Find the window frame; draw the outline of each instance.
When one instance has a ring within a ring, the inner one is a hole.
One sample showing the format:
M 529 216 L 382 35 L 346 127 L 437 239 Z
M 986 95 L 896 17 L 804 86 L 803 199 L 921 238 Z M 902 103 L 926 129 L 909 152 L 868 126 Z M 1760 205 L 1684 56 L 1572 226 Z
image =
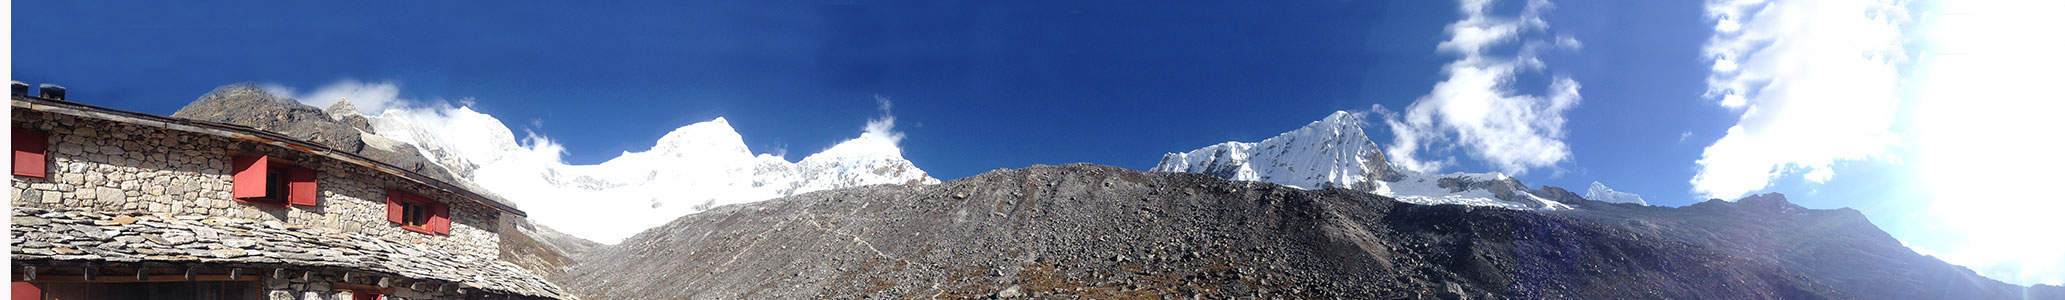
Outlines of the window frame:
M 450 235 L 449 206 L 429 199 L 408 191 L 397 189 L 389 189 L 387 197 L 387 220 L 405 230 L 432 235 Z
M 49 172 L 49 134 L 38 130 L 22 128 L 13 128 L 11 140 L 12 144 L 12 176 L 18 176 L 40 178 L 48 178 Z
M 319 206 L 320 202 L 318 174 L 315 170 L 284 161 L 261 155 L 233 155 L 231 161 L 232 197 L 235 201 L 249 204 L 284 207 L 293 206 Z

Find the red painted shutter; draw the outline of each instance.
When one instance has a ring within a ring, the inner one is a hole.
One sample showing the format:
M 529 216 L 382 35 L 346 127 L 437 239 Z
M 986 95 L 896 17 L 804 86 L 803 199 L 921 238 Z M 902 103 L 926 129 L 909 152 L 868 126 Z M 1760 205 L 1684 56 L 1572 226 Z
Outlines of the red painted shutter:
M 434 203 L 430 204 L 431 214 L 429 225 L 434 233 L 450 235 L 450 220 L 448 215 L 449 211 L 447 206 L 443 204 Z
M 387 219 L 391 222 L 400 224 L 403 223 L 403 207 L 396 201 L 401 201 L 400 197 L 406 197 L 398 191 L 391 189 L 389 189 L 387 193 Z
M 298 205 L 313 206 L 318 205 L 318 201 L 319 195 L 317 191 L 317 175 L 315 171 L 311 169 L 298 167 L 289 167 L 288 171 L 289 187 L 289 202 L 293 205 Z
M 12 282 L 11 287 L 12 293 L 11 300 L 39 300 L 43 299 L 42 291 L 39 287 L 32 283 L 28 282 Z
M 48 138 L 46 134 L 39 131 L 24 129 L 14 129 L 12 141 L 13 149 L 13 175 L 43 178 L 47 176 L 47 164 L 46 155 L 48 147 Z
M 268 159 L 264 156 L 236 156 L 233 161 L 233 198 L 255 198 L 267 196 L 267 185 L 266 174 L 268 167 Z

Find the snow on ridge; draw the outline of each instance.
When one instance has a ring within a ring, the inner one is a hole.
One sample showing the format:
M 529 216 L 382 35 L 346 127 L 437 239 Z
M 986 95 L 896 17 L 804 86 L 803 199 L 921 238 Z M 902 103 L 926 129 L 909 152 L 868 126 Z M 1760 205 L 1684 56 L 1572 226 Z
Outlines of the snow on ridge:
M 1595 181 L 1590 186 L 1583 198 L 1598 201 L 1614 203 L 1628 203 L 1644 205 L 1648 205 L 1644 199 L 1636 194 L 1618 191 L 1609 188 L 1602 183 Z
M 1322 120 L 1259 142 L 1228 141 L 1186 152 L 1168 153 L 1151 172 L 1193 172 L 1234 180 L 1269 182 L 1302 189 L 1341 187 L 1369 192 L 1412 203 L 1425 204 L 1455 204 L 1523 209 L 1570 209 L 1570 206 L 1532 194 L 1510 177 L 1498 172 L 1474 173 L 1428 174 L 1394 168 L 1377 145 L 1362 131 L 1363 115 L 1344 111 L 1336 111 Z M 1493 185 L 1505 185 L 1509 188 L 1505 195 L 1489 190 Z M 1456 188 L 1444 187 L 1443 181 Z
M 417 145 L 424 156 L 482 187 L 515 202 L 529 213 L 533 221 L 572 235 L 604 243 L 614 243 L 646 229 L 662 225 L 680 217 L 724 205 L 753 202 L 806 192 L 876 184 L 932 184 L 940 182 L 902 157 L 894 132 L 874 122 L 859 136 L 793 163 L 775 155 L 752 153 L 737 132 L 724 117 L 679 127 L 655 141 L 654 146 L 646 151 L 628 152 L 599 164 L 577 165 L 562 162 L 563 147 L 545 137 L 527 133 L 520 142 L 509 128 L 494 117 L 461 106 L 422 109 L 391 109 L 372 121 L 381 137 Z
M 1241 142 L 1229 141 L 1187 152 L 1166 154 L 1161 162 L 1150 171 L 1167 172 L 1196 172 L 1235 180 L 1262 181 L 1303 188 L 1368 185 L 1377 174 L 1391 169 L 1381 158 L 1381 153 L 1374 142 L 1369 140 L 1362 130 L 1362 115 L 1343 111 L 1336 111 L 1320 121 L 1312 122 L 1298 129 L 1258 142 Z

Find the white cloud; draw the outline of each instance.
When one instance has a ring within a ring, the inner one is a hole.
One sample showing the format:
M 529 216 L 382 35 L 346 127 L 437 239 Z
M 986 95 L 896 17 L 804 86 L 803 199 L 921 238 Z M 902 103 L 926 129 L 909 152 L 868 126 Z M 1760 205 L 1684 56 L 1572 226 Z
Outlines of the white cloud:
M 895 122 L 895 116 L 891 113 L 892 103 L 889 97 L 877 95 L 874 97 L 881 115 L 868 121 L 864 130 L 864 137 L 876 137 L 886 139 L 892 143 L 897 143 L 904 137 L 903 133 L 894 130 Z
M 1517 18 L 1489 16 L 1491 0 L 1463 0 L 1460 7 L 1464 17 L 1446 28 L 1451 37 L 1437 45 L 1437 51 L 1459 54 L 1460 58 L 1443 67 L 1448 78 L 1436 84 L 1431 91 L 1406 108 L 1402 115 L 1377 107 L 1373 109 L 1383 115 L 1395 138 L 1385 149 L 1398 166 L 1414 171 L 1433 172 L 1453 164 L 1455 157 L 1440 154 L 1461 146 L 1472 157 L 1485 162 L 1505 173 L 1521 174 L 1531 169 L 1548 167 L 1571 158 L 1569 150 L 1563 140 L 1564 113 L 1580 102 L 1579 83 L 1567 77 L 1554 76 L 1544 95 L 1521 94 L 1510 86 L 1521 73 L 1541 71 L 1545 66 L 1538 54 L 1546 50 L 1577 50 L 1583 44 L 1568 36 L 1526 40 L 1515 54 L 1498 56 L 1485 53 L 1495 47 L 1523 39 L 1522 34 L 1547 30 L 1548 24 L 1540 16 L 1554 6 L 1546 0 L 1529 0 Z
M 1715 0 L 1707 2 L 1707 16 L 1715 22 L 1715 32 L 1706 43 L 1704 53 L 1712 62 L 1706 97 L 1717 99 L 1721 106 L 1741 110 L 1740 121 L 1706 149 L 1698 163 L 1699 171 L 1691 181 L 1696 192 L 1705 197 L 1731 199 L 1768 187 L 1772 180 L 1791 174 L 1804 174 L 1809 181 L 1824 182 L 1834 177 L 1833 163 L 1843 160 L 1860 160 L 1883 156 L 1900 139 L 1890 131 L 1899 105 L 1899 65 L 1907 61 L 1902 30 L 1910 22 L 1903 2 L 1864 0 L 1809 1 Z
M 1705 52 L 1714 63 L 1707 96 L 1743 113 L 1740 122 L 1707 149 L 1693 183 L 1697 192 L 1724 199 L 1765 188 L 1776 178 L 1797 174 L 1814 183 L 1832 180 L 1838 176 L 1831 166 L 1840 161 L 1876 159 L 1912 167 L 1913 183 L 1927 193 L 1894 198 L 1880 204 L 1889 207 L 1914 207 L 1918 213 L 1903 220 L 1910 232 L 1893 232 L 1913 249 L 2012 284 L 2065 283 L 2065 239 L 2052 238 L 2065 221 L 2052 215 L 2065 209 L 2065 203 L 2043 197 L 2043 187 L 2055 184 L 2055 171 L 2065 168 L 2065 157 L 2055 153 L 2055 141 L 2040 134 L 2065 126 L 2054 114 L 2065 109 L 2052 86 L 2065 80 L 2065 40 L 2029 35 L 2034 30 L 2065 27 L 2065 22 L 2048 14 L 2065 9 L 2065 1 L 1946 1 L 1914 5 L 1901 1 L 1828 0 L 1824 1 L 1709 1 L 1708 12 L 1716 27 Z M 1889 149 L 1913 149 L 1912 157 L 1891 157 Z
M 363 82 L 346 78 L 308 93 L 298 93 L 292 88 L 279 85 L 264 85 L 267 91 L 276 95 L 288 96 L 301 102 L 321 109 L 326 108 L 340 100 L 348 99 L 362 114 L 369 116 L 376 115 L 390 108 L 403 108 L 411 105 L 412 101 L 400 98 L 398 85 L 391 82 Z
M 1988 1 L 1962 0 L 1936 3 L 1918 17 L 1917 42 L 1922 45 L 1909 81 L 1914 99 L 1912 130 L 1915 155 L 1906 161 L 1917 168 L 1917 179 L 1927 191 L 1917 220 L 1928 233 L 1909 242 L 1934 251 L 1945 261 L 1966 266 L 1995 279 L 2018 284 L 2065 284 L 2065 239 L 2058 238 L 2065 219 L 2055 216 L 2065 205 L 2047 190 L 2057 184 L 2058 170 L 2065 170 L 2065 155 L 2059 155 L 2055 131 L 2065 127 L 2065 120 L 2055 115 L 2065 109 L 2055 85 L 2065 81 L 2065 40 L 2041 34 L 2065 27 L 2065 20 L 2052 15 L 2065 9 L 2065 1 Z

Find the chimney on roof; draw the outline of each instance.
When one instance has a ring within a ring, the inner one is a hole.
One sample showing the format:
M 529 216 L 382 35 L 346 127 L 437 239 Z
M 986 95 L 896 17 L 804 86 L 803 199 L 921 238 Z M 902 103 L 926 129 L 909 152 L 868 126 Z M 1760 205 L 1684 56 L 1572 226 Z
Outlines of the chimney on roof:
M 12 81 L 11 84 L 12 91 L 12 95 L 19 95 L 28 96 L 28 85 L 20 81 Z
M 54 100 L 65 100 L 65 88 L 59 85 L 48 83 L 40 84 L 39 91 L 41 97 Z

